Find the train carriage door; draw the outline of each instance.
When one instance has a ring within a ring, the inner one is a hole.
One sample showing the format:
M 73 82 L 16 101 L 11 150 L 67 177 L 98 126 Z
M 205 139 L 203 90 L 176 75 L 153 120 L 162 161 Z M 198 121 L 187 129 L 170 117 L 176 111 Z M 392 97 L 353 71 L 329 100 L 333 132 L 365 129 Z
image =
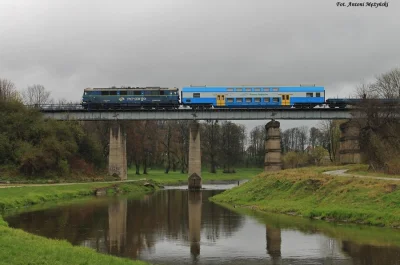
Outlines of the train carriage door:
M 282 94 L 284 95 L 281 95 L 282 99 L 282 106 L 290 106 L 290 95 L 286 94 Z
M 216 99 L 217 103 L 217 106 L 225 106 L 225 95 L 218 94 Z

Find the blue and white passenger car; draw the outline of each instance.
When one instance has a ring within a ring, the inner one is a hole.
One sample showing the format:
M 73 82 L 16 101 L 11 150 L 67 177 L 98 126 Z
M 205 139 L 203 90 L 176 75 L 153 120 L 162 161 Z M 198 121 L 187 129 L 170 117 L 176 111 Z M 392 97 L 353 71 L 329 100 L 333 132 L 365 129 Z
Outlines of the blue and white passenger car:
M 197 86 L 183 87 L 181 90 L 181 104 L 195 108 L 208 108 L 212 107 L 217 108 L 264 108 L 289 107 L 312 108 L 325 103 L 325 91 L 324 87 L 319 87 L 315 86 L 239 86 L 215 87 Z

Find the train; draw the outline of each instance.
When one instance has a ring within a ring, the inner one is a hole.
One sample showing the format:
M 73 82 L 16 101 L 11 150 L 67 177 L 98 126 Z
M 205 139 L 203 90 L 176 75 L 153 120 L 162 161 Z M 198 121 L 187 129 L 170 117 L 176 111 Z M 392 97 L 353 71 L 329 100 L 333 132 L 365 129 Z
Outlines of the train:
M 87 110 L 123 109 L 128 110 L 154 109 L 171 110 L 175 110 L 181 107 L 196 109 L 205 109 L 218 108 L 223 109 L 244 108 L 244 109 L 295 108 L 308 109 L 317 107 L 342 108 L 359 104 L 362 99 L 351 99 L 341 98 L 325 99 L 325 90 L 324 86 L 306 85 L 298 86 L 186 86 L 179 89 L 175 87 L 154 87 L 90 88 L 85 88 L 82 98 L 82 107 Z

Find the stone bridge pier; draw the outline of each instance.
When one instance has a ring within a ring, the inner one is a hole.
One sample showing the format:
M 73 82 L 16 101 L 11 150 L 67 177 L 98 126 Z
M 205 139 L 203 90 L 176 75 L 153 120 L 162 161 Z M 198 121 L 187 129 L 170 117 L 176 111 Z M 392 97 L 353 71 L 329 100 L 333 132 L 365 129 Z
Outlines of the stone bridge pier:
M 189 148 L 188 171 L 188 190 L 196 190 L 201 189 L 202 185 L 201 170 L 201 159 L 200 136 L 200 125 L 197 121 L 193 121 L 190 125 Z
M 350 120 L 340 125 L 341 136 L 340 140 L 339 159 L 341 164 L 356 164 L 361 163 L 361 154 L 359 141 L 360 139 L 360 125 L 356 121 Z
M 108 171 L 110 175 L 117 176 L 122 180 L 127 180 L 127 167 L 126 144 L 126 135 L 122 127 L 119 123 L 114 123 L 110 128 L 110 132 L 109 155 L 109 164 Z
M 264 171 L 277 171 L 282 169 L 281 151 L 281 147 L 280 140 L 281 142 L 280 129 L 280 122 L 273 120 L 268 122 L 265 127 L 267 134 L 265 142 L 265 150 Z

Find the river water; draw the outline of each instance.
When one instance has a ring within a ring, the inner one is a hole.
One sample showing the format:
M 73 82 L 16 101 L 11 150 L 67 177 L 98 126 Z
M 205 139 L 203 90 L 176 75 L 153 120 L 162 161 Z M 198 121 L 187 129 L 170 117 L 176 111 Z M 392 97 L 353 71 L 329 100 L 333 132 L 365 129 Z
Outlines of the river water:
M 207 199 L 235 185 L 204 185 L 206 189 L 198 192 L 189 192 L 183 187 L 170 187 L 151 195 L 147 195 L 140 199 L 132 199 L 128 197 L 98 198 L 77 202 L 73 204 L 10 214 L 5 218 L 11 227 L 20 228 L 31 233 L 51 238 L 64 239 L 75 245 L 90 247 L 100 252 L 133 259 L 140 259 L 155 264 L 324 264 L 384 265 L 400 264 L 400 232 L 396 230 L 348 225 L 329 224 L 325 222 L 308 220 L 303 218 L 266 214 L 236 208 L 228 209 L 211 202 Z

